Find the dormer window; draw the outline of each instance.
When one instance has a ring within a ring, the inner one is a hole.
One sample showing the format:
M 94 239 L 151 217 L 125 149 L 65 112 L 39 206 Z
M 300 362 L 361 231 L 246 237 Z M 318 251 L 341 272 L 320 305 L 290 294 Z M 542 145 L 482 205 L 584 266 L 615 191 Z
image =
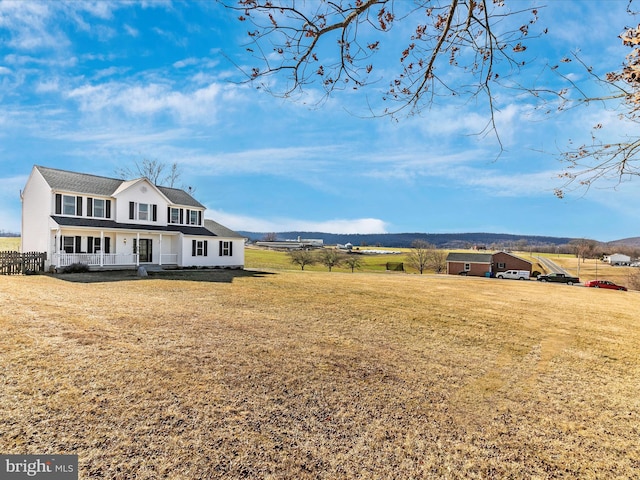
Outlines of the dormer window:
M 192 225 L 198 225 L 199 223 L 198 219 L 199 219 L 198 213 L 200 212 L 193 210 L 191 210 L 190 213 L 189 223 Z

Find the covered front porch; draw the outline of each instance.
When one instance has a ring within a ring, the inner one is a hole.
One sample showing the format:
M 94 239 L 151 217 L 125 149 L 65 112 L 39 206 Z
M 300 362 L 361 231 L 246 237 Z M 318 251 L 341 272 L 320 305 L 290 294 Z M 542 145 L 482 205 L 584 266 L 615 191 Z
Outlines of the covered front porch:
M 53 247 L 51 255 L 51 265 L 57 268 L 63 268 L 75 264 L 83 264 L 93 268 L 116 268 L 135 267 L 143 265 L 174 266 L 179 265 L 181 255 L 179 234 L 142 231 L 117 231 L 84 229 L 76 228 L 58 228 L 52 232 L 52 239 Z

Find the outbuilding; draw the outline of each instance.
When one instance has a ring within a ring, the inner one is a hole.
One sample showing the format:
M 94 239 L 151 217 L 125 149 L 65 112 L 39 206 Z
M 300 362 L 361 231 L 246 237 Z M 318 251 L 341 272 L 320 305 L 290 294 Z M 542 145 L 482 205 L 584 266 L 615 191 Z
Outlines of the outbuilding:
M 447 273 L 453 275 L 486 276 L 493 276 L 497 273 L 509 270 L 525 270 L 531 273 L 532 263 L 508 252 L 503 251 L 494 253 L 479 253 L 455 252 L 449 253 L 446 260 L 447 266 Z
M 613 266 L 630 265 L 631 261 L 631 257 L 627 256 L 627 255 L 615 253 L 617 254 L 607 255 L 603 256 L 603 261 Z

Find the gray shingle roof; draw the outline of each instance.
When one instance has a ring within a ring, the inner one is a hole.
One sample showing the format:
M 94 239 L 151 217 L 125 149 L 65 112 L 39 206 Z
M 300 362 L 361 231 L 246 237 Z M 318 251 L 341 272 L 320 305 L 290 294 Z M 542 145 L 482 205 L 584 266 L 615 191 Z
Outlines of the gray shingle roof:
M 86 227 L 98 229 L 121 230 L 131 230 L 168 232 L 180 232 L 186 235 L 209 236 L 216 236 L 216 234 L 203 227 L 195 226 L 168 224 L 170 225 L 153 225 L 131 224 L 119 223 L 111 220 L 97 219 L 93 219 L 78 217 L 51 216 L 51 218 L 60 226 Z
M 116 179 L 61 170 L 40 166 L 34 167 L 39 171 L 52 189 L 57 190 L 104 196 L 111 196 L 123 182 L 123 180 Z
M 126 180 L 105 177 L 50 168 L 41 166 L 34 166 L 40 172 L 51 188 L 55 190 L 102 196 L 113 196 L 114 193 Z M 206 208 L 184 190 L 167 187 L 159 186 L 157 188 L 175 205 L 191 206 L 201 208 Z
M 453 252 L 449 253 L 446 259 L 447 262 L 456 262 L 479 263 L 483 263 L 492 264 L 492 254 L 488 253 L 457 253 Z
M 229 229 L 218 223 L 214 221 L 209 219 L 204 219 L 204 227 L 215 235 L 221 237 L 242 238 L 246 238 L 234 231 Z

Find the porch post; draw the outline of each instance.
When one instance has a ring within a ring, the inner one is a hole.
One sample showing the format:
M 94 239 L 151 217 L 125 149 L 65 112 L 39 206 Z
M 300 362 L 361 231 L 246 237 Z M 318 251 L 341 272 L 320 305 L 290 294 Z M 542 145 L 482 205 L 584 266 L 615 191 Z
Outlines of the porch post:
M 56 267 L 58 267 L 60 262 L 60 229 L 59 227 L 56 229 L 54 242 L 55 242 L 54 246 L 52 250 L 52 255 L 51 257 L 53 261 L 53 254 L 54 256 L 57 252 L 57 263 Z
M 162 233 L 160 233 L 159 236 L 159 265 L 162 266 Z
M 100 235 L 101 240 L 100 243 L 101 248 L 100 251 L 100 266 L 103 267 L 104 265 L 104 232 L 105 231 L 101 230 Z
M 139 263 L 140 255 L 139 253 L 140 249 L 140 235 L 138 231 L 137 233 L 137 253 L 133 254 L 136 256 L 136 266 L 139 266 L 140 261 Z

